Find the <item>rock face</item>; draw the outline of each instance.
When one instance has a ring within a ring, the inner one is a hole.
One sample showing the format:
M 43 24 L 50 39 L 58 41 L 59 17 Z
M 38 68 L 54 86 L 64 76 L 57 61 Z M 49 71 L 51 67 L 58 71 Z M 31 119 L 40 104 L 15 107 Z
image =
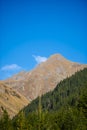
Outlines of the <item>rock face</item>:
M 22 72 L 5 81 L 4 80 L 5 84 L 8 84 L 22 94 L 30 101 L 34 99 L 38 96 L 43 94 L 54 89 L 59 82 L 64 79 L 70 76 L 76 72 L 86 67 L 87 67 L 87 65 L 84 65 L 72 62 L 66 59 L 62 56 L 59 54 L 54 54 L 56 55 L 52 55 L 50 58 L 49 57 L 47 61 L 40 64 L 34 69 L 32 71 L 28 72 Z
M 3 112 L 3 108 L 7 110 L 9 115 L 10 115 L 11 118 L 16 115 L 19 111 L 20 110 L 25 106 L 27 105 L 29 101 L 23 96 L 17 92 L 12 88 L 11 88 L 3 83 L 4 82 L 0 82 L 0 114 L 1 116 Z

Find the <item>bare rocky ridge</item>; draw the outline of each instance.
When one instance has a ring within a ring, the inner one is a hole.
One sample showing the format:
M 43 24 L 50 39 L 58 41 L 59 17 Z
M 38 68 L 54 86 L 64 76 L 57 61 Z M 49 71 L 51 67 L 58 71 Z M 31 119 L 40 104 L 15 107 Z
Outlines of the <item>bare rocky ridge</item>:
M 3 112 L 3 108 L 7 110 L 9 115 L 10 115 L 11 118 L 16 115 L 19 111 L 20 110 L 30 102 L 23 96 L 17 92 L 12 88 L 11 88 L 3 83 L 3 82 L 0 81 L 0 114 L 1 116 Z
M 79 64 L 80 63 L 75 63 L 65 59 L 64 57 L 59 54 L 54 54 L 56 55 L 52 55 L 50 58 L 49 57 L 47 61 L 40 64 L 34 69 L 32 71 L 28 72 L 26 72 L 24 71 L 4 81 L 6 85 L 7 84 L 8 84 L 19 92 L 23 95 L 30 101 L 31 101 L 36 98 L 36 97 L 45 93 L 54 89 L 59 82 L 64 79 L 70 76 L 76 72 L 86 67 L 87 67 L 87 65 Z

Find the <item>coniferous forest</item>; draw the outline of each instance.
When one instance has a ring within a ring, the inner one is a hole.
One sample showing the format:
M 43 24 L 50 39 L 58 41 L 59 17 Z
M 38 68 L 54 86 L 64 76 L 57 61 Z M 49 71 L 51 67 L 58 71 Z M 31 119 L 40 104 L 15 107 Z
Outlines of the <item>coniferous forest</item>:
M 8 114 L 6 110 L 3 109 L 3 115 L 1 119 L 0 120 L 0 130 L 87 130 L 87 68 L 85 68 L 85 69 L 75 73 L 75 74 L 70 77 L 68 77 L 59 83 L 54 90 L 43 95 L 34 100 L 27 106 L 22 110 L 12 119 L 10 119 Z

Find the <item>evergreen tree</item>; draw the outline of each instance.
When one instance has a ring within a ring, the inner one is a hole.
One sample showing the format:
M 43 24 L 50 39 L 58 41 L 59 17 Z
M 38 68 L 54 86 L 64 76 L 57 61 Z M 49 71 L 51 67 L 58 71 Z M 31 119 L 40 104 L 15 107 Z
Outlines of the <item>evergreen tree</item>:
M 80 97 L 78 104 L 78 109 L 83 112 L 84 115 L 87 119 L 87 89 L 85 89 L 83 93 Z
M 0 120 L 0 130 L 12 130 L 11 121 L 7 111 L 3 109 L 3 114 Z
M 27 129 L 27 126 L 25 124 L 25 115 L 23 111 L 22 110 L 14 120 L 13 122 L 14 128 L 16 130 L 23 130 Z

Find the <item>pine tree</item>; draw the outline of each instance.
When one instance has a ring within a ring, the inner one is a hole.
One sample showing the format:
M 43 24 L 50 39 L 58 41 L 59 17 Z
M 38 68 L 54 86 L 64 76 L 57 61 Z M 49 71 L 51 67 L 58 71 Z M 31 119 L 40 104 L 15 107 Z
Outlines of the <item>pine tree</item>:
M 3 109 L 3 114 L 0 120 L 0 130 L 12 130 L 10 117 L 9 116 L 7 111 Z
M 15 129 L 16 130 L 22 130 L 26 129 L 27 126 L 25 124 L 25 115 L 23 111 L 21 111 L 18 115 L 13 124 Z
M 38 108 L 38 112 L 39 122 L 38 126 L 39 128 L 37 129 L 41 130 L 41 111 L 42 113 L 41 108 L 41 96 L 39 96 L 39 101 Z

